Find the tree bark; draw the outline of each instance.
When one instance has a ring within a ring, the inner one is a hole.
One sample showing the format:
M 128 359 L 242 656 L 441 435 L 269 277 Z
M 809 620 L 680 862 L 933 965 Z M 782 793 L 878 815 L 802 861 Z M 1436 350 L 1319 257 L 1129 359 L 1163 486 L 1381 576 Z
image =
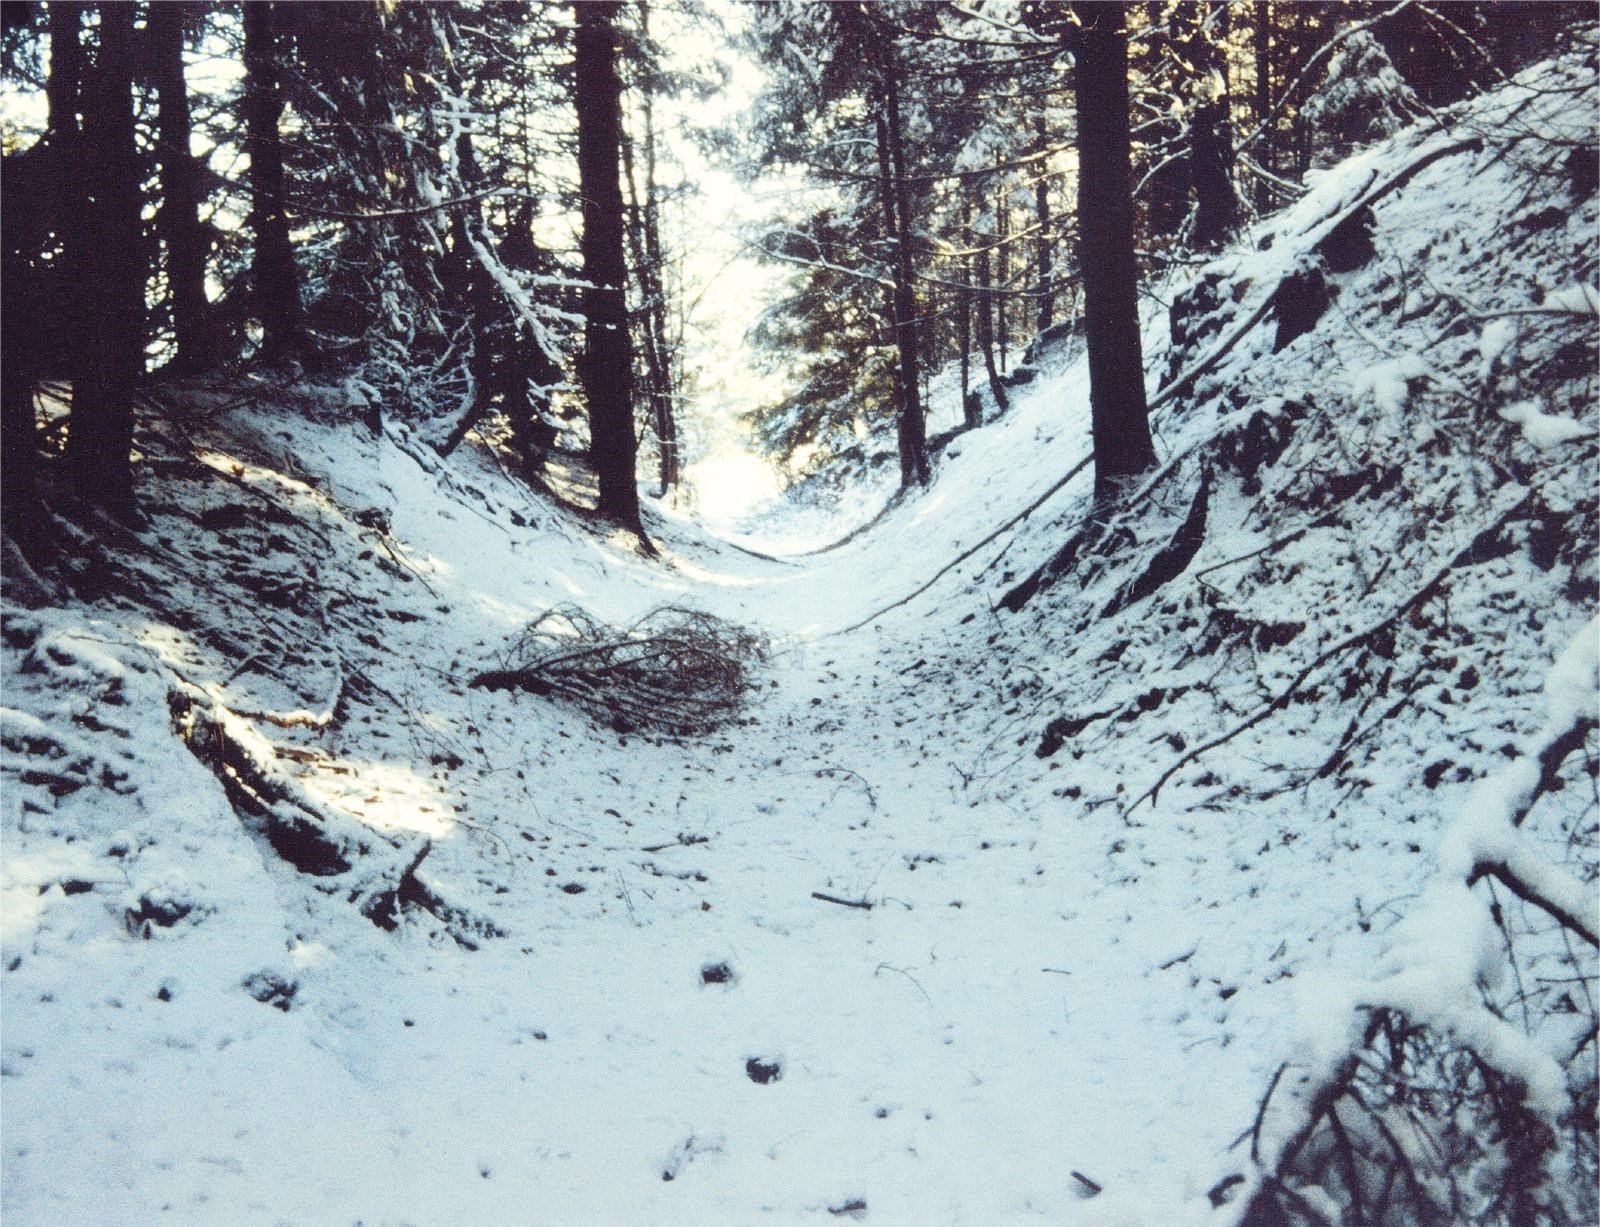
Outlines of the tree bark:
M 288 229 L 280 120 L 284 104 L 281 93 L 274 5 L 270 0 L 247 0 L 243 3 L 245 86 L 243 109 L 246 123 L 245 150 L 249 160 L 252 201 L 249 225 L 255 240 L 252 265 L 256 315 L 262 330 L 261 356 L 270 361 L 292 356 L 304 347 L 305 337 L 299 278 Z
M 1235 232 L 1238 218 L 1238 200 L 1233 181 L 1233 155 L 1230 116 L 1230 78 L 1225 48 L 1232 20 L 1227 6 L 1210 3 L 1207 18 L 1197 20 L 1192 36 L 1190 60 L 1194 76 L 1206 86 L 1214 75 L 1221 83 L 1220 97 L 1206 97 L 1194 111 L 1189 128 L 1189 178 L 1195 204 L 1194 247 L 1203 249 L 1223 242 Z M 1212 22 L 1219 28 L 1213 33 Z
M 996 304 L 996 316 L 999 365 L 1002 371 L 1008 370 L 1010 342 L 1009 319 L 1011 270 L 1010 265 L 1010 192 L 1002 171 L 997 167 L 996 179 L 997 199 L 995 212 L 997 224 L 996 277 L 1002 292 Z
M 654 86 L 647 84 L 643 96 L 643 113 L 645 125 L 645 180 L 643 208 L 643 237 L 651 290 L 647 308 L 651 322 L 654 418 L 660 454 L 659 477 L 662 497 L 679 482 L 681 465 L 675 413 L 676 386 L 668 343 L 666 265 L 661 239 L 660 220 L 661 204 L 657 181 L 658 150 L 654 119 Z M 638 0 L 642 37 L 649 39 L 649 0 Z
M 1155 457 L 1149 430 L 1137 301 L 1137 268 L 1134 255 L 1128 111 L 1128 65 L 1123 3 L 1078 3 L 1075 7 L 1082 26 L 1075 37 L 1075 79 L 1080 169 L 1078 199 L 1080 264 L 1083 276 L 1095 463 L 1095 498 L 1100 505 L 1110 502 L 1123 480 L 1154 465 Z
M 1271 86 L 1272 82 L 1271 45 L 1271 9 L 1269 0 L 1254 0 L 1252 15 L 1253 19 L 1254 82 L 1253 107 L 1257 126 L 1266 125 L 1271 114 Z M 1256 152 L 1260 165 L 1270 173 L 1276 168 L 1276 141 L 1274 133 L 1263 133 Z M 1257 209 L 1264 209 L 1268 204 L 1270 188 L 1265 180 L 1258 180 L 1255 196 Z
M 583 229 L 581 244 L 587 286 L 583 295 L 586 321 L 585 350 L 580 365 L 590 417 L 591 459 L 598 478 L 600 513 L 643 538 L 636 479 L 637 444 L 632 409 L 632 375 L 626 299 L 625 222 L 619 168 L 621 137 L 621 84 L 616 65 L 618 0 L 576 0 L 575 99 L 578 122 L 578 153 Z
M 678 462 L 670 359 L 667 355 L 664 262 L 659 229 L 659 204 L 656 185 L 656 153 L 651 85 L 647 80 L 639 84 L 644 125 L 643 146 L 645 169 L 642 192 L 636 171 L 635 135 L 625 128 L 622 143 L 622 163 L 627 192 L 628 236 L 639 307 L 633 318 L 644 359 L 644 396 L 657 441 L 658 497 L 664 497 L 678 480 Z M 644 36 L 648 37 L 648 6 L 640 0 L 640 18 Z
M 1042 156 L 1049 147 L 1049 134 L 1044 100 L 1035 106 L 1034 115 L 1036 144 L 1034 149 L 1042 157 L 1036 168 L 1035 197 L 1036 218 L 1039 229 L 1036 245 L 1037 274 L 1039 286 L 1035 329 L 1042 334 L 1054 321 L 1053 261 L 1054 242 L 1048 185 L 1048 167 Z
M 975 273 L 976 257 L 970 254 L 964 260 L 965 266 L 957 296 L 959 361 L 961 398 L 964 425 L 970 429 L 982 424 L 979 408 L 970 392 L 972 333 L 972 296 L 971 286 Z M 963 184 L 961 188 L 962 204 L 962 230 L 963 242 L 970 253 L 974 246 L 971 199 Z
M 1233 154 L 1227 118 L 1227 104 L 1225 99 L 1205 103 L 1196 109 L 1190 125 L 1190 173 L 1196 208 L 1193 244 L 1199 249 L 1215 246 L 1232 236 L 1237 226 L 1238 202 L 1232 179 Z
M 977 326 L 979 347 L 982 353 L 988 383 L 999 412 L 1004 412 L 1010 407 L 1004 385 L 1000 381 L 995 358 L 993 317 L 994 297 L 992 290 L 992 255 L 989 241 L 995 236 L 987 233 L 983 235 L 983 249 L 978 258 L 978 274 L 979 296 Z
M 205 286 L 208 245 L 200 218 L 201 188 L 198 169 L 190 151 L 191 117 L 183 63 L 185 4 L 175 2 L 151 4 L 148 11 L 148 35 L 152 49 L 152 73 L 157 93 L 162 202 L 156 221 L 165 248 L 167 289 L 176 349 L 173 365 L 182 371 L 203 368 L 212 356 L 207 336 L 208 303 Z
M 35 394 L 44 363 L 45 318 L 56 313 L 75 350 L 84 334 L 80 295 L 81 224 L 87 207 L 81 176 L 72 172 L 81 162 L 77 113 L 83 69 L 81 4 L 60 0 L 48 7 L 51 54 L 46 89 L 48 116 L 45 142 L 22 154 L 6 156 L 6 177 L 16 197 L 0 214 L 0 244 L 3 248 L 0 303 L 0 529 L 33 565 L 44 563 L 50 543 L 49 520 L 38 487 L 39 449 Z M 39 256 L 52 246 L 52 232 L 60 272 L 47 280 Z M 18 179 L 25 163 L 32 191 L 19 191 Z M 76 383 L 75 369 L 65 372 Z
M 39 565 L 46 557 L 48 518 L 37 488 L 38 436 L 34 398 L 38 377 L 38 312 L 43 308 L 29 264 L 34 253 L 23 248 L 17 230 L 17 210 L 0 211 L 0 236 L 4 247 L 3 274 L 6 291 L 0 298 L 0 530 L 16 544 L 30 564 Z
M 85 295 L 81 357 L 75 376 L 66 457 L 75 491 L 83 500 L 125 520 L 136 516 L 131 463 L 134 389 L 144 373 L 145 267 L 143 256 L 139 163 L 135 135 L 133 88 L 134 6 L 110 1 L 99 5 L 99 42 L 96 66 L 85 82 L 81 104 L 83 119 L 81 146 L 85 164 L 95 169 L 82 226 L 84 268 L 96 269 L 95 293 Z
M 909 231 L 910 210 L 899 99 L 899 68 L 894 50 L 866 9 L 870 27 L 869 39 L 875 61 L 876 127 L 880 202 L 884 219 L 885 236 L 892 246 L 892 288 L 889 298 L 898 361 L 897 382 L 899 405 L 897 436 L 902 488 L 927 484 L 930 476 L 926 454 L 925 420 L 920 395 L 919 344 Z

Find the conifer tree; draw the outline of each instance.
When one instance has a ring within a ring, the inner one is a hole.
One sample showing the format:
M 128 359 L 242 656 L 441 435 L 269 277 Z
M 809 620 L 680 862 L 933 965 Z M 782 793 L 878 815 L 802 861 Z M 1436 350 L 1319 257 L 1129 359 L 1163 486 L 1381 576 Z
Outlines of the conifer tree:
M 133 84 L 134 6 L 112 2 L 96 5 L 99 24 L 93 65 L 85 75 L 81 92 L 82 148 L 86 164 L 96 168 L 81 226 L 83 267 L 93 266 L 98 272 L 94 292 L 83 295 L 83 327 L 74 374 L 66 458 L 75 493 L 84 500 L 123 520 L 136 517 L 131 458 L 134 423 L 133 396 L 144 372 L 145 283 L 146 275 L 141 219 L 141 175 L 135 137 Z
M 164 249 L 167 292 L 175 346 L 174 365 L 180 369 L 198 369 L 212 358 L 208 324 L 209 307 L 205 288 L 208 242 L 199 214 L 204 193 L 190 147 L 192 128 L 189 97 L 184 72 L 185 23 L 192 6 L 177 0 L 149 5 L 147 12 L 150 73 L 158 96 L 158 152 L 162 198 L 156 219 Z
M 255 314 L 262 331 L 261 353 L 270 361 L 293 355 L 305 346 L 304 316 L 300 296 L 300 279 L 288 230 L 286 181 L 280 120 L 284 105 L 281 83 L 280 48 L 277 30 L 277 6 L 274 0 L 246 0 L 243 5 L 245 84 L 244 97 L 245 147 L 250 163 L 250 228 L 254 238 L 252 273 Z
M 1079 260 L 1083 276 L 1095 465 L 1095 498 L 1102 505 L 1113 499 L 1124 481 L 1155 464 L 1149 429 L 1137 304 L 1137 268 L 1134 253 L 1128 102 L 1128 55 L 1123 3 L 1077 3 L 1074 7 L 1081 26 L 1072 36 L 1077 108 L 1079 162 L 1078 218 Z
M 632 401 L 632 376 L 626 293 L 628 274 L 624 253 L 625 221 L 620 177 L 621 119 L 621 83 L 617 68 L 619 3 L 614 0 L 576 0 L 575 100 L 578 128 L 578 162 L 582 200 L 582 248 L 584 267 L 585 348 L 580 367 L 590 418 L 592 464 L 597 474 L 599 511 L 604 515 L 643 538 L 636 479 L 636 440 Z

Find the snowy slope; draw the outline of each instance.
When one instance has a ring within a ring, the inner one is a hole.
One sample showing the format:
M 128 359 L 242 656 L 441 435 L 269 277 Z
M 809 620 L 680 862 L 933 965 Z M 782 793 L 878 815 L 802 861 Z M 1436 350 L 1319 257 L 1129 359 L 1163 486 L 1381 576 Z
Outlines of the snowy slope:
M 1048 348 L 1006 417 L 956 440 L 933 484 L 836 549 L 785 559 L 754 557 L 676 520 L 655 522 L 660 561 L 514 485 L 482 449 L 442 462 L 396 427 L 374 438 L 357 396 L 340 388 L 181 385 L 140 427 L 145 532 L 84 551 L 75 581 L 100 598 L 5 610 L 2 1175 L 7 1222 L 740 1224 L 766 1222 L 1183 1224 L 1236 1222 L 1245 1188 L 1213 1206 L 1220 1180 L 1255 1171 L 1236 1148 L 1281 1061 L 1311 1069 L 1343 1006 L 1328 984 L 1367 976 L 1434 873 L 1441 829 L 1541 728 L 1546 667 L 1595 614 L 1595 197 L 1572 192 L 1563 159 L 1593 135 L 1594 98 L 1513 86 L 1354 158 L 1183 286 L 1179 342 L 1162 303 L 1146 333 L 1162 465 L 1101 536 L 1088 536 L 1087 379 L 1078 342 Z M 468 686 L 544 608 L 570 601 L 618 625 L 662 604 L 693 604 L 769 636 L 773 653 L 741 722 L 692 740 L 613 731 L 561 701 Z M 1280 287 L 1364 200 L 1372 207 L 1371 255 L 1324 280 L 1338 290 L 1312 328 L 1277 349 Z M 1592 881 L 1594 792 L 1587 778 L 1551 797 L 1526 828 L 1550 859 Z M 1589 79 L 1589 53 L 1529 80 Z M 1294 1124 L 1289 1098 L 1263 1123 L 1264 1147 Z

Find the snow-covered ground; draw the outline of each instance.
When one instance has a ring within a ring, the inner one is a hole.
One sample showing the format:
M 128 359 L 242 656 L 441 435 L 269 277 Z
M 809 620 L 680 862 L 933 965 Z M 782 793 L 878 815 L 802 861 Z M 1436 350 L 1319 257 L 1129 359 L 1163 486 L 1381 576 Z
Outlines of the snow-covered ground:
M 1046 350 L 1006 416 L 952 443 L 934 482 L 834 549 L 775 559 L 711 538 L 688 519 L 652 519 L 659 560 L 515 485 L 482 448 L 442 462 L 397 426 L 374 438 L 342 389 L 188 384 L 140 430 L 145 532 L 84 551 L 77 581 L 101 599 L 5 609 L 2 1158 L 7 1223 L 792 1224 L 1224 1223 L 1244 1202 L 1207 1195 L 1250 1162 L 1238 1146 L 1279 1063 L 1310 1068 L 1344 998 L 1330 987 L 1369 975 L 1434 872 L 1440 829 L 1542 727 L 1548 662 L 1594 633 L 1596 197 L 1573 193 L 1555 138 L 1591 140 L 1595 103 L 1513 87 L 1346 162 L 1190 282 L 1185 344 L 1153 310 L 1146 339 L 1153 393 L 1184 371 L 1155 411 L 1163 468 L 1131 498 L 1106 541 L 1087 537 L 1087 375 L 1076 340 Z M 665 604 L 696 606 L 767 636 L 771 651 L 740 721 L 693 739 L 615 731 L 555 699 L 468 686 L 542 610 L 568 602 L 619 625 Z M 1374 251 L 1345 273 L 1316 325 L 1278 350 L 1273 293 L 1363 200 L 1371 200 Z M 1592 881 L 1594 789 L 1588 778 L 1546 800 L 1525 834 L 1570 875 Z M 307 815 L 299 842 L 262 818 L 261 809 Z

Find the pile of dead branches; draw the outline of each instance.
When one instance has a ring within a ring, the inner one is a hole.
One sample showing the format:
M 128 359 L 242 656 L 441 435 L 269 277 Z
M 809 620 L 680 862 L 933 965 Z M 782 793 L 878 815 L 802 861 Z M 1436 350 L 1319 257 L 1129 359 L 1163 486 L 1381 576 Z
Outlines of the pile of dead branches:
M 674 735 L 699 734 L 734 718 L 752 681 L 752 670 L 767 659 L 766 641 L 739 626 L 699 610 L 671 606 L 658 608 L 627 627 L 611 627 L 576 605 L 562 605 L 548 611 L 518 634 L 505 652 L 503 667 L 478 674 L 469 685 L 490 690 L 518 690 L 564 698 L 620 732 L 647 730 Z

